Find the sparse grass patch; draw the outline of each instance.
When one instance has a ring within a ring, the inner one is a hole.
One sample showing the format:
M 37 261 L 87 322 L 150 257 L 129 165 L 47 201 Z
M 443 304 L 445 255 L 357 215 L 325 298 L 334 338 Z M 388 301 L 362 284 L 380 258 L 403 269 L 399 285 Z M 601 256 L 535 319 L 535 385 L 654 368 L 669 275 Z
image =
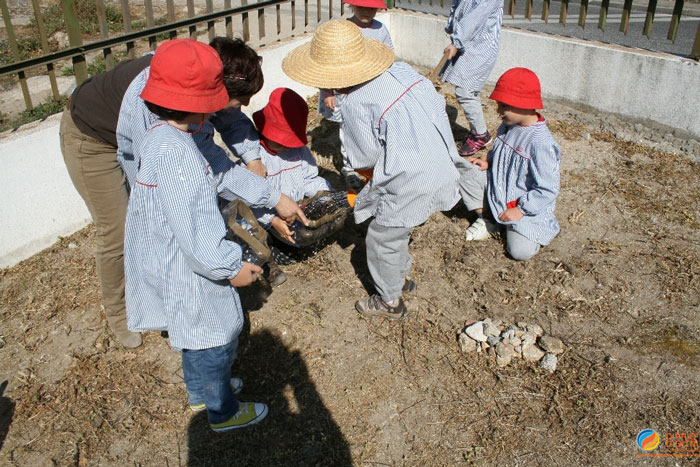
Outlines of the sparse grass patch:
M 2 119 L 4 115 L 0 115 L 0 132 L 15 128 L 27 123 L 38 120 L 43 120 L 49 116 L 63 111 L 65 107 L 67 98 L 62 96 L 60 100 L 56 101 L 50 95 L 45 102 L 37 105 L 32 109 L 23 111 L 18 118 L 10 120 L 11 119 Z

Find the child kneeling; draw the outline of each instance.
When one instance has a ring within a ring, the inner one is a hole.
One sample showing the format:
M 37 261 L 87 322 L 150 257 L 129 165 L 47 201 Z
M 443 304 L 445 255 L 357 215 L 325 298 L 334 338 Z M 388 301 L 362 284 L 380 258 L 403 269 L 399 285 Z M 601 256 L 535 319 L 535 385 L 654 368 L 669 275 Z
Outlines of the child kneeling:
M 469 200 L 464 200 L 467 208 L 476 212 L 478 218 L 466 231 L 466 241 L 486 239 L 503 224 L 506 231 L 506 250 L 514 260 L 528 260 L 536 254 L 542 245 L 548 245 L 561 229 L 553 212 L 560 187 L 560 171 L 561 151 L 547 127 L 544 117 L 535 110 L 543 108 L 539 81 L 535 73 L 525 68 L 514 68 L 505 72 L 499 79 L 490 97 L 498 103 L 498 112 L 502 120 L 495 143 L 485 159 L 471 158 L 467 160 L 480 168 L 468 182 Z
M 308 147 L 306 132 L 309 108 L 305 101 L 299 94 L 288 88 L 277 88 L 270 95 L 268 105 L 253 114 L 253 120 L 260 135 L 260 159 L 267 169 L 266 178 L 272 189 L 276 189 L 297 202 L 315 195 L 320 191 L 332 190 L 327 181 L 318 175 L 318 167 Z M 276 215 L 273 210 L 264 208 L 254 208 L 253 210 L 260 224 L 267 229 L 273 228 L 275 235 L 290 243 L 294 243 L 293 232 L 285 221 Z
M 164 42 L 157 50 L 151 62 L 150 75 L 141 96 L 150 110 L 160 117 L 149 130 L 139 148 L 140 166 L 130 196 L 125 229 L 125 262 L 127 325 L 131 331 L 166 330 L 172 347 L 182 353 L 183 371 L 191 409 L 198 410 L 206 408 L 210 425 L 214 431 L 225 431 L 257 423 L 268 414 L 266 404 L 238 402 L 234 394 L 242 384 L 238 378 L 231 378 L 231 369 L 244 319 L 236 287 L 250 285 L 262 271 L 258 266 L 242 262 L 240 245 L 226 240 L 226 228 L 217 204 L 217 193 L 208 163 L 194 142 L 189 125 L 202 123 L 210 113 L 220 110 L 228 103 L 229 97 L 223 82 L 223 65 L 215 50 L 206 44 L 187 39 Z

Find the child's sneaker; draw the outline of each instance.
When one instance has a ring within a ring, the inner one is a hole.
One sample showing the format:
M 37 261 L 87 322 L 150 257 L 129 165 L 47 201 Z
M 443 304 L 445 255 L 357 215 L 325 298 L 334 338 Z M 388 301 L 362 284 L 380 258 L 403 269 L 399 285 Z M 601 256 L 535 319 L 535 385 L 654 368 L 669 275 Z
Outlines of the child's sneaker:
M 468 227 L 465 232 L 465 237 L 466 241 L 484 240 L 488 238 L 498 231 L 499 227 L 495 223 L 490 221 L 483 218 L 477 218 L 475 222 Z
M 459 155 L 464 157 L 471 156 L 475 154 L 480 150 L 490 143 L 491 143 L 492 139 L 490 134 L 487 130 L 485 133 L 476 135 L 478 134 L 471 133 L 466 137 L 459 150 Z
M 232 390 L 234 394 L 239 394 L 243 387 L 243 381 L 239 378 L 232 377 L 230 380 L 230 385 Z M 198 412 L 202 411 L 206 409 L 206 405 L 202 403 L 203 404 L 190 405 L 190 409 L 194 412 Z
M 216 424 L 209 424 L 213 431 L 218 432 L 222 432 L 245 427 L 259 422 L 267 416 L 268 412 L 267 404 L 261 403 L 239 402 L 239 411 L 230 419 L 224 422 Z
M 381 296 L 375 293 L 374 295 L 358 300 L 355 305 L 356 310 L 365 317 L 373 317 L 377 316 L 386 318 L 390 320 L 400 320 L 405 317 L 407 310 L 402 299 L 400 297 L 397 304 L 392 306 L 382 300 Z

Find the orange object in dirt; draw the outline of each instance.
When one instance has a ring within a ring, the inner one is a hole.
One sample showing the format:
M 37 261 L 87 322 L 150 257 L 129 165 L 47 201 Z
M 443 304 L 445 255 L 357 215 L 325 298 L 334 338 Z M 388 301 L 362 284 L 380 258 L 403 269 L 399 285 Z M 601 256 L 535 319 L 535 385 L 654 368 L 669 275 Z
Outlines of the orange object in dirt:
M 350 206 L 350 207 L 354 207 L 355 200 L 357 196 L 357 195 L 354 190 L 349 190 L 347 193 L 347 199 Z

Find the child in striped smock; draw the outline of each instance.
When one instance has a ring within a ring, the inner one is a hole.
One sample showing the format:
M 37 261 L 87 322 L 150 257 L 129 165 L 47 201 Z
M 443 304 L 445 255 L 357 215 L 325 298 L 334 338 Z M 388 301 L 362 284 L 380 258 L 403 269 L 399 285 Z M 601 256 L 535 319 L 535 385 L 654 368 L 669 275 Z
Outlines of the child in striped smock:
M 478 218 L 466 231 L 466 241 L 486 239 L 502 225 L 506 231 L 506 250 L 512 258 L 518 260 L 528 260 L 537 253 L 542 245 L 548 245 L 561 229 L 554 214 L 556 200 L 560 187 L 560 171 L 561 151 L 548 129 L 544 118 L 535 109 L 543 109 L 539 81 L 534 72 L 525 68 L 514 68 L 505 72 L 499 79 L 490 98 L 498 102 L 498 112 L 503 122 L 498 129 L 496 140 L 486 159 L 468 158 L 480 169 L 467 183 L 468 199 L 464 201 L 468 209 L 476 211 Z M 494 219 L 489 219 L 489 210 Z
M 253 120 L 260 135 L 260 159 L 267 169 L 267 180 L 271 187 L 297 201 L 310 197 L 323 190 L 331 190 L 327 181 L 318 175 L 318 167 L 307 145 L 306 129 L 309 109 L 305 101 L 299 94 L 288 88 L 277 88 L 270 95 L 268 105 L 253 114 Z M 252 208 L 260 224 L 267 229 L 274 228 L 278 235 L 293 244 L 292 234 L 286 222 L 275 214 L 274 209 Z
M 341 111 L 346 130 L 349 165 L 354 169 L 372 169 L 372 177 L 358 194 L 354 204 L 354 217 L 357 224 L 372 218 L 366 234 L 366 249 L 367 265 L 377 292 L 356 302 L 355 309 L 364 316 L 399 320 L 405 317 L 407 310 L 401 296 L 416 285 L 408 277 L 413 262 L 408 248 L 412 229 L 428 220 L 433 213 L 451 209 L 460 199 L 460 172 L 479 171 L 458 155 L 445 109 L 445 100 L 436 91 L 432 83 L 406 64 L 394 61 L 394 54 L 388 46 L 362 36 L 359 30 L 346 21 L 330 21 L 317 28 L 312 41 L 290 52 L 282 63 L 283 71 L 292 78 L 310 86 L 334 89 L 345 96 Z
M 325 119 L 339 124 L 339 134 L 342 163 L 341 173 L 344 177 L 348 188 L 355 189 L 361 188 L 365 180 L 363 176 L 352 169 L 348 163 L 347 150 L 344 141 L 344 133 L 343 122 L 340 110 L 344 96 L 328 89 L 320 89 L 318 108 L 319 114 Z M 393 44 L 389 33 L 384 24 L 374 18 L 378 10 L 387 8 L 384 0 L 343 0 L 350 6 L 354 15 L 347 20 L 359 27 L 363 36 L 368 38 L 377 40 L 393 49 Z
M 211 428 L 216 431 L 224 431 L 258 423 L 268 412 L 266 404 L 238 402 L 234 394 L 243 384 L 238 378 L 231 378 L 231 369 L 244 319 L 236 287 L 250 285 L 262 271 L 258 266 L 242 262 L 240 245 L 226 240 L 226 228 L 217 203 L 217 185 L 211 177 L 211 168 L 194 141 L 190 125 L 202 124 L 210 113 L 221 110 L 230 100 L 222 80 L 223 68 L 220 58 L 212 47 L 192 39 L 166 41 L 156 51 L 152 60 L 148 80 L 140 95 L 152 113 L 158 116 L 135 151 L 140 163 L 130 195 L 125 228 L 125 264 L 127 325 L 131 331 L 167 330 L 171 347 L 181 352 L 183 370 L 190 406 L 193 410 L 206 410 Z
M 445 31 L 450 34 L 451 44 L 444 49 L 450 58 L 441 76 L 443 82 L 448 82 L 456 86 L 456 97 L 464 112 L 470 127 L 470 132 L 461 145 L 459 152 L 461 156 L 471 156 L 490 143 L 492 139 L 486 125 L 480 100 L 480 92 L 495 64 L 498 54 L 502 20 L 503 0 L 453 0 L 450 14 Z

